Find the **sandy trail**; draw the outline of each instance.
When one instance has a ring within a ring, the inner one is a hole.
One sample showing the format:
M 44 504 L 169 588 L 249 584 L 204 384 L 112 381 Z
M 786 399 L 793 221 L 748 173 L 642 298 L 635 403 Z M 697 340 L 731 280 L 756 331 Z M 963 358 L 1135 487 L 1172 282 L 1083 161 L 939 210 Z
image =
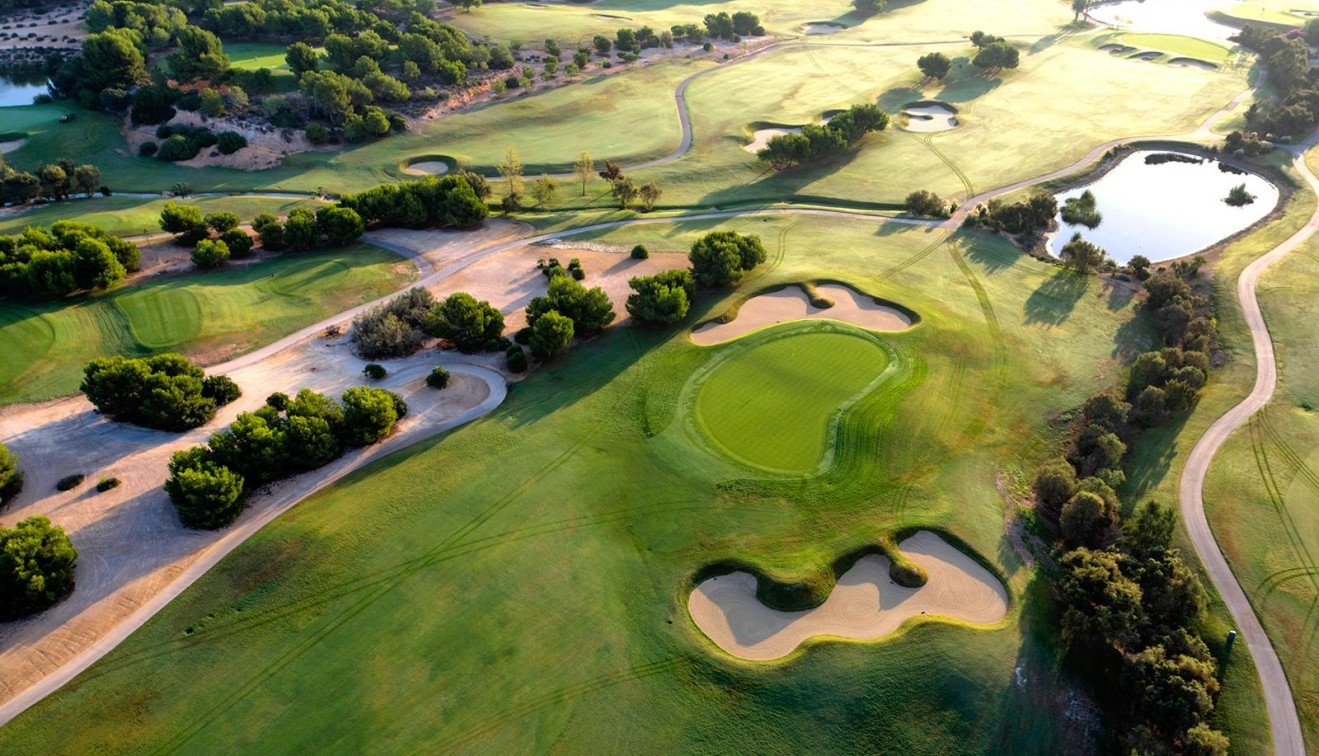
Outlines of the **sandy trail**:
M 841 576 L 826 602 L 812 610 L 785 612 L 769 608 L 756 597 L 757 578 L 743 571 L 705 580 L 689 595 L 688 608 L 694 622 L 713 642 L 732 655 L 749 660 L 771 660 L 787 656 L 807 640 L 818 635 L 870 641 L 893 633 L 908 619 L 922 615 L 944 617 L 980 625 L 993 625 L 1007 616 L 1008 594 L 998 579 L 976 561 L 929 531 L 920 531 L 900 543 L 899 549 L 928 572 L 928 584 L 919 588 L 906 588 L 895 583 L 888 577 L 889 559 L 880 555 L 867 555 Z
M 817 294 L 834 302 L 833 307 L 821 308 L 814 306 L 803 289 L 795 286 L 751 298 L 741 306 L 735 319 L 726 323 L 709 322 L 693 330 L 690 337 L 695 344 L 706 346 L 726 342 L 755 331 L 785 322 L 812 319 L 826 319 L 849 323 L 869 330 L 883 332 L 897 332 L 911 328 L 912 320 L 899 310 L 875 302 L 869 297 L 841 284 L 824 284 L 816 287 Z

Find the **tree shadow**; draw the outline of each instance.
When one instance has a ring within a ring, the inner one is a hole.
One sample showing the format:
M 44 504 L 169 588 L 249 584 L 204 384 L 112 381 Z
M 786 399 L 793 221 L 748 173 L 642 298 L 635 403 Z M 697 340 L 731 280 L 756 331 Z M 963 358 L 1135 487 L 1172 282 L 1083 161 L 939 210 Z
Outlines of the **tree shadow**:
M 1090 276 L 1071 270 L 1061 269 L 1056 272 L 1030 295 L 1025 302 L 1025 324 L 1056 326 L 1066 321 L 1070 316 L 1077 303 L 1089 288 Z
M 989 274 L 995 274 L 1012 267 L 1019 261 L 1024 254 L 1014 246 L 1004 245 L 976 244 L 972 234 L 964 234 L 959 232 L 958 237 L 967 240 L 966 256 L 972 261 L 978 263 Z
M 889 113 L 895 113 L 909 103 L 926 99 L 925 93 L 919 88 L 908 86 L 904 86 L 891 89 L 881 94 L 876 101 L 879 107 Z
M 958 74 L 944 81 L 944 86 L 933 99 L 954 103 L 965 103 L 979 98 L 999 87 L 1002 83 L 1001 76 L 988 76 L 979 72 L 964 58 L 959 58 L 953 63 Z
M 1133 285 L 1128 282 L 1117 280 L 1111 277 L 1105 279 L 1103 286 L 1108 295 L 1107 306 L 1110 311 L 1116 311 L 1127 307 L 1133 300 L 1139 288 L 1139 285 Z
M 1138 443 L 1134 444 L 1123 465 L 1128 477 L 1119 493 L 1123 506 L 1122 517 L 1129 516 L 1137 504 L 1164 481 L 1178 455 L 1178 440 L 1182 430 L 1190 416 L 1189 412 L 1163 425 L 1146 430 L 1141 435 Z
M 1071 37 L 1086 28 L 1086 23 L 1078 21 L 1074 21 L 1061 26 L 1053 33 L 1042 37 L 1032 44 L 1026 54 L 1035 55 L 1054 45 Z

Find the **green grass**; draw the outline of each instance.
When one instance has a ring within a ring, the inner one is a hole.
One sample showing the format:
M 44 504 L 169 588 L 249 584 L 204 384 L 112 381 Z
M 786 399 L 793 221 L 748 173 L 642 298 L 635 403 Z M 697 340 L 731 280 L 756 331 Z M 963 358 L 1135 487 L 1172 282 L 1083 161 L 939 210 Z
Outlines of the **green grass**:
M 39 304 L 0 300 L 0 341 L 6 345 L 6 359 L 0 362 L 0 403 L 35 401 L 77 392 L 83 365 L 93 357 L 112 354 L 143 355 L 163 351 L 177 351 L 213 362 L 269 343 L 321 318 L 395 290 L 415 274 L 415 269 L 392 254 L 366 244 L 343 249 L 304 255 L 288 254 L 255 264 L 229 267 L 218 271 L 145 279 L 102 293 Z
M 225 53 L 229 56 L 232 68 L 243 70 L 255 70 L 263 67 L 271 70 L 275 92 L 291 92 L 297 88 L 297 78 L 289 68 L 285 60 L 288 45 L 252 42 L 227 42 L 224 46 Z M 324 48 L 314 48 L 318 54 L 324 54 Z
M 89 200 L 76 200 L 36 206 L 23 212 L 0 216 L 0 234 L 15 234 L 30 226 L 47 226 L 59 220 L 74 220 L 98 225 L 113 235 L 126 236 L 161 234 L 159 223 L 160 212 L 167 200 L 113 196 L 108 198 L 94 197 Z M 295 207 L 308 207 L 314 210 L 323 203 L 312 198 L 296 199 L 250 196 L 204 198 L 192 197 L 176 201 L 199 206 L 204 214 L 224 210 L 236 212 L 246 223 L 262 211 L 285 215 Z
M 1221 16 L 1228 22 L 1238 26 L 1248 23 L 1262 23 L 1282 27 L 1294 28 L 1303 26 L 1315 13 L 1319 13 L 1319 7 L 1311 6 L 1306 8 L 1303 3 L 1240 3 L 1226 6 L 1213 12 L 1216 16 Z M 1296 12 L 1309 10 L 1311 13 Z
M 921 312 L 921 327 L 883 337 L 900 369 L 840 416 L 831 465 L 819 476 L 786 478 L 754 472 L 708 449 L 687 423 L 697 400 L 683 387 L 748 340 L 702 349 L 680 332 L 616 328 L 513 387 L 507 402 L 487 418 L 375 464 L 268 525 L 95 667 L 0 731 L 0 750 L 213 750 L 285 753 L 310 749 L 617 752 L 621 751 L 790 752 L 1065 752 L 1074 745 L 1064 712 L 1067 690 L 1047 627 L 1048 592 L 1003 538 L 1004 507 L 995 480 L 1015 487 L 1060 441 L 1045 420 L 1118 376 L 1117 351 L 1143 335 L 1130 306 L 1098 285 L 1021 255 L 997 237 L 937 233 L 867 219 L 739 218 L 722 226 L 763 236 L 772 258 L 735 293 L 698 299 L 690 324 L 724 313 L 762 288 L 828 277 Z M 781 664 L 746 664 L 718 652 L 692 625 L 684 608 L 692 577 L 704 564 L 736 556 L 786 576 L 816 574 L 878 534 L 921 525 L 946 528 L 998 569 L 1014 594 L 1006 627 L 987 631 L 919 622 L 881 644 L 824 642 Z M 615 230 L 597 239 L 646 243 L 655 253 L 684 247 L 713 224 L 688 222 Z
M 1142 51 L 1147 50 L 1155 50 L 1176 57 L 1188 57 L 1220 65 L 1225 64 L 1230 60 L 1232 53 L 1227 47 L 1213 42 L 1196 38 L 1169 34 L 1143 33 L 1123 33 L 1104 38 L 1105 44 L 1118 44 L 1130 46 Z
M 873 339 L 842 330 L 812 328 L 808 332 L 783 334 L 780 327 L 771 333 L 748 336 L 750 347 L 740 345 L 705 378 L 694 404 L 699 424 L 720 449 L 752 465 L 784 473 L 807 473 L 819 467 L 835 430 L 832 421 L 839 411 L 874 386 L 889 362 L 884 350 Z

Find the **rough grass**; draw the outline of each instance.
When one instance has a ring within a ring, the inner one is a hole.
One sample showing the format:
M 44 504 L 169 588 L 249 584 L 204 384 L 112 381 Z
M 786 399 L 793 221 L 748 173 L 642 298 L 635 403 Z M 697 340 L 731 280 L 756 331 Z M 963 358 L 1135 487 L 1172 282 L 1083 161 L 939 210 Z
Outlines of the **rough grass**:
M 312 322 L 399 288 L 416 270 L 393 254 L 365 244 L 343 249 L 303 255 L 287 254 L 262 262 L 219 270 L 140 280 L 103 293 L 79 296 L 52 303 L 27 303 L 0 299 L 0 342 L 5 344 L 5 359 L 0 362 L 0 404 L 41 400 L 77 392 L 83 365 L 92 357 L 115 354 L 135 356 L 175 350 L 202 358 L 230 357 L 271 342 Z
M 720 449 L 752 465 L 784 473 L 807 473 L 819 467 L 834 433 L 833 420 L 839 410 L 875 384 L 889 362 L 884 350 L 872 338 L 832 328 L 782 334 L 778 327 L 771 332 L 746 336 L 751 345 L 736 344 L 721 350 L 727 354 L 700 387 L 695 404 L 698 423 Z
M 1062 714 L 1066 692 L 1046 628 L 1047 594 L 1005 541 L 997 476 L 1017 480 L 1057 448 L 1045 420 L 1116 377 L 1114 353 L 1142 334 L 1129 308 L 1090 280 L 1058 290 L 1055 270 L 990 237 L 936 234 L 873 220 L 742 218 L 723 226 L 764 236 L 772 259 L 732 296 L 698 299 L 690 324 L 717 315 L 756 289 L 824 276 L 909 305 L 923 314 L 922 327 L 883 338 L 910 358 L 906 368 L 843 414 L 833 464 L 817 479 L 785 479 L 753 473 L 710 452 L 685 426 L 693 407 L 681 388 L 721 352 L 693 346 L 680 331 L 613 329 L 516 387 L 505 405 L 482 421 L 391 457 L 303 504 L 256 535 L 97 666 L 0 731 L 0 750 L 118 751 L 214 749 L 281 753 L 311 749 L 596 752 L 700 750 L 719 753 L 765 750 L 832 752 L 1065 752 L 1076 746 Z M 879 534 L 918 526 L 941 527 L 992 561 L 1014 593 L 1014 611 L 1004 629 L 990 631 L 917 623 L 882 644 L 822 644 L 783 664 L 744 664 L 713 652 L 683 610 L 691 576 L 703 565 L 739 557 L 779 574 L 823 574 L 839 554 L 873 544 Z M 658 253 L 687 245 L 711 224 L 685 223 L 616 230 L 607 240 L 645 243 Z

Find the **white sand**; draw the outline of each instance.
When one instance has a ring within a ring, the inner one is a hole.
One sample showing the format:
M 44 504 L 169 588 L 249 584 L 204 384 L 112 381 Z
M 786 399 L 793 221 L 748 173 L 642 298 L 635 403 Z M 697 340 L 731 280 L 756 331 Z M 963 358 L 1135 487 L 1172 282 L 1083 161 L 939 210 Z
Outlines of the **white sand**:
M 413 175 L 440 175 L 446 173 L 450 170 L 450 166 L 446 162 L 440 161 L 421 161 L 408 165 L 403 169 L 405 173 Z
M 880 555 L 865 556 L 841 577 L 830 596 L 821 606 L 807 611 L 783 612 L 768 608 L 756 598 L 756 578 L 749 573 L 737 572 L 703 581 L 689 596 L 688 608 L 694 622 L 715 644 L 734 656 L 755 661 L 783 658 L 813 636 L 829 636 L 870 641 L 893 633 L 908 619 L 922 615 L 949 618 L 979 625 L 992 625 L 1005 618 L 1008 607 L 1008 593 L 995 576 L 970 557 L 929 531 L 919 531 L 898 545 L 901 551 L 928 572 L 928 584 L 919 588 L 907 588 L 894 583 L 888 576 L 889 559 Z
M 947 131 L 957 127 L 959 123 L 955 112 L 950 108 L 940 105 L 924 105 L 906 108 L 901 112 L 905 119 L 904 130 L 921 133 Z
M 812 35 L 830 34 L 842 31 L 848 28 L 846 25 L 822 22 L 806 23 L 802 28 L 805 34 Z
M 803 129 L 794 127 L 795 128 L 770 128 L 757 130 L 753 134 L 753 141 L 741 148 L 746 152 L 754 154 L 766 147 L 771 139 L 777 136 L 789 134 L 800 134 Z
M 6 154 L 18 150 L 26 144 L 27 140 L 28 139 L 24 138 L 4 142 L 0 142 L 0 154 Z
M 849 287 L 838 284 L 827 284 L 816 287 L 817 294 L 834 302 L 830 308 L 816 308 L 802 289 L 796 286 L 754 297 L 742 305 L 736 318 L 727 323 L 709 322 L 692 331 L 691 338 L 694 343 L 704 346 L 726 342 L 757 330 L 788 321 L 812 319 L 826 319 L 849 323 L 872 331 L 893 332 L 905 330 L 912 325 L 910 318 L 899 310 L 879 304 Z

